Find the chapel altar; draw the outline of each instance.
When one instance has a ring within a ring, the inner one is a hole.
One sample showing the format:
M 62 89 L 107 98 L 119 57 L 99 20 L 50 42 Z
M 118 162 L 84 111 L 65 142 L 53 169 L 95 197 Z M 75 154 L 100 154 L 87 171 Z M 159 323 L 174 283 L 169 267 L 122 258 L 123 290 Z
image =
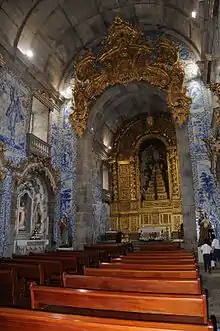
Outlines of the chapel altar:
M 111 168 L 112 190 L 111 213 L 111 225 L 112 229 L 124 232 L 135 233 L 144 227 L 144 237 L 166 237 L 166 239 L 178 239 L 182 221 L 182 213 L 179 170 L 179 164 L 175 128 L 169 113 L 158 112 L 151 116 L 144 114 L 135 118 L 132 122 L 128 123 L 115 139 L 113 148 L 111 154 Z M 158 229 L 162 229 L 158 233 Z

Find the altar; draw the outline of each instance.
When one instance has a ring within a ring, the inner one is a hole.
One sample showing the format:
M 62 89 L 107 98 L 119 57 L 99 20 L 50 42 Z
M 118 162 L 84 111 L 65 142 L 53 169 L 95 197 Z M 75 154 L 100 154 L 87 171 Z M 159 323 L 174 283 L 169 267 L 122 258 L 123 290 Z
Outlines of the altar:
M 145 240 L 143 241 L 152 240 L 169 240 L 170 238 L 170 233 L 169 228 L 159 227 L 143 227 L 139 229 L 139 236 L 140 234 L 139 240 Z

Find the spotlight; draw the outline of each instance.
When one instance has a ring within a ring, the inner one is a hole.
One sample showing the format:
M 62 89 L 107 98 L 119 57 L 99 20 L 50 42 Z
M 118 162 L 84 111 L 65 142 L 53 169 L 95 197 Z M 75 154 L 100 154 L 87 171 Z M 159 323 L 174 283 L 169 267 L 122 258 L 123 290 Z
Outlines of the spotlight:
M 30 49 L 25 52 L 25 53 L 27 57 L 32 58 L 34 55 L 33 51 Z
M 63 97 L 67 99 L 71 99 L 72 97 L 72 90 L 71 86 L 68 86 L 66 89 L 61 91 L 60 93 Z
M 195 10 L 191 12 L 191 17 L 195 19 L 197 15 L 196 11 Z

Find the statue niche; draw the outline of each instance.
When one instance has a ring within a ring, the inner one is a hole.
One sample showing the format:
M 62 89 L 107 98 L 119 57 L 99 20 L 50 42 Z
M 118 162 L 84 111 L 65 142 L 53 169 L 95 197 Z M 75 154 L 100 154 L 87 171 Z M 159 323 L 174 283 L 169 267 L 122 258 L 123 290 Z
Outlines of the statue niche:
M 47 192 L 46 187 L 38 177 L 36 177 L 26 181 L 19 186 L 17 190 L 18 195 L 17 196 L 17 234 L 24 235 L 28 238 L 33 239 L 38 239 L 45 238 L 45 234 L 47 233 L 48 219 L 48 213 L 47 206 L 48 196 Z
M 140 177 L 141 199 L 142 200 L 152 201 L 157 200 L 165 200 L 169 199 L 169 183 L 168 176 L 167 153 L 166 146 L 161 140 L 157 139 L 146 139 L 141 145 L 139 151 Z

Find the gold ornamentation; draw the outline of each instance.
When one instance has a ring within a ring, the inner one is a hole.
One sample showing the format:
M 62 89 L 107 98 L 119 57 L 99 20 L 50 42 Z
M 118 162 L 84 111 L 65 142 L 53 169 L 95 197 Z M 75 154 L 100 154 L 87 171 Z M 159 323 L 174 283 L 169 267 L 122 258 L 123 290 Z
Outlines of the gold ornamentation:
M 97 98 L 109 87 L 122 84 L 127 84 L 134 81 L 146 81 L 156 87 L 164 90 L 168 92 L 167 103 L 171 110 L 174 119 L 178 124 L 182 125 L 189 115 L 190 99 L 186 96 L 186 92 L 183 86 L 184 82 L 184 71 L 179 62 L 178 57 L 178 51 L 174 45 L 168 40 L 164 38 L 157 40 L 154 44 L 150 44 L 145 41 L 142 33 L 137 29 L 124 22 L 120 18 L 116 18 L 113 24 L 110 28 L 107 36 L 103 42 L 102 52 L 97 58 L 91 50 L 87 55 L 79 60 L 75 65 L 76 79 L 73 94 L 73 112 L 70 116 L 70 120 L 73 128 L 78 135 L 82 136 L 86 128 L 87 120 L 92 105 Z
M 135 160 L 133 156 L 131 156 L 130 159 L 130 180 L 131 196 L 131 200 L 135 200 L 137 199 L 136 188 L 136 175 L 135 164 Z
M 23 162 L 17 165 L 13 165 L 12 168 L 14 171 L 14 177 L 17 184 L 18 184 L 30 175 L 35 174 L 35 175 L 43 173 L 45 176 L 49 181 L 51 185 L 52 190 L 55 191 L 58 189 L 58 185 L 60 180 L 60 175 L 59 170 L 56 169 L 52 167 L 51 162 L 51 158 L 46 158 L 34 156 L 31 156 L 28 158 Z
M 5 152 L 6 150 L 5 146 L 3 142 L 0 142 L 0 181 L 3 181 L 4 180 L 6 176 L 7 168 L 11 167 L 12 161 L 10 160 L 6 160 L 5 156 Z
M 180 197 L 180 193 L 179 186 L 180 188 L 178 175 L 177 158 L 177 153 L 176 149 L 170 149 L 168 155 L 169 157 L 169 161 L 171 176 L 170 175 L 172 191 L 172 196 L 174 199 L 178 199 Z
M 111 204 L 111 219 L 113 220 L 118 216 L 118 227 L 122 229 L 125 225 L 121 226 L 121 220 L 128 216 L 130 221 L 129 224 L 129 231 L 134 231 L 139 228 L 141 224 L 145 224 L 150 227 L 162 227 L 166 230 L 168 228 L 170 233 L 176 230 L 173 219 L 175 215 L 181 215 L 181 200 L 179 174 L 179 166 L 177 152 L 177 145 L 174 125 L 172 121 L 171 114 L 161 114 L 157 113 L 158 118 L 154 117 L 154 125 L 146 130 L 146 115 L 138 116 L 138 119 L 132 119 L 132 121 L 124 126 L 124 132 L 119 132 L 116 136 L 114 143 L 114 166 L 117 171 L 113 177 L 113 188 L 117 187 L 119 195 Z M 142 201 L 140 191 L 140 166 L 139 153 L 142 143 L 147 139 L 158 139 L 163 141 L 166 147 L 167 153 L 169 185 L 170 189 L 170 198 L 165 200 Z M 133 199 L 135 195 L 137 199 Z
M 129 216 L 124 216 L 126 217 L 120 217 L 119 221 L 120 225 L 120 229 L 123 230 L 128 230 L 129 228 Z
M 213 94 L 217 96 L 219 99 L 220 97 L 220 83 L 211 83 L 213 84 L 209 84 L 207 87 L 211 90 Z
M 215 132 L 218 125 L 219 127 L 220 123 L 220 107 L 215 107 L 213 110 L 212 126 L 214 130 Z
M 217 168 L 216 170 L 217 164 L 217 156 L 220 155 L 220 137 L 215 138 L 213 135 L 212 135 L 207 138 L 202 140 L 205 142 L 205 143 L 209 159 L 211 163 L 211 167 L 210 169 L 214 176 L 214 179 L 217 180 Z
M 114 162 L 113 160 L 111 165 L 112 177 L 112 192 L 113 190 L 112 199 L 113 201 L 117 201 L 118 199 L 118 185 L 117 168 L 117 163 L 115 159 Z

